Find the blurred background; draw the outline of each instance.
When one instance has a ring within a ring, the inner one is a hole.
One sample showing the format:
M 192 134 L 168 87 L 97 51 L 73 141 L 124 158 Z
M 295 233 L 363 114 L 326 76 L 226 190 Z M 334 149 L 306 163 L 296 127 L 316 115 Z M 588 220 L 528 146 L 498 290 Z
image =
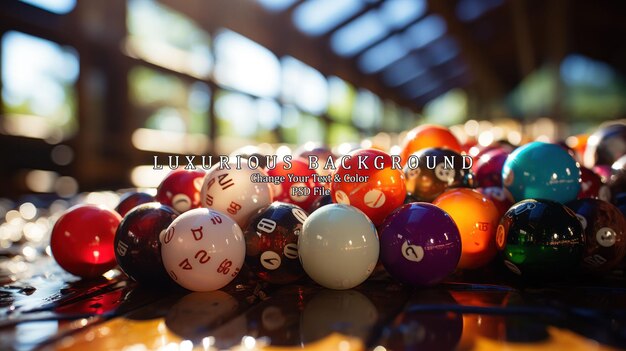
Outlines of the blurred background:
M 496 140 L 505 140 L 515 145 L 531 140 L 558 141 L 576 135 L 583 138 L 603 122 L 626 117 L 626 45 L 626 3 L 621 1 L 551 0 L 228 0 L 112 0 L 8 0 L 0 2 L 0 197 L 15 199 L 31 193 L 67 198 L 83 191 L 155 186 L 163 175 L 151 169 L 155 154 L 165 164 L 168 155 L 217 155 L 230 153 L 246 145 L 263 145 L 286 152 L 308 142 L 325 143 L 333 147 L 361 143 L 393 151 L 408 129 L 427 122 L 449 126 L 462 142 L 487 145 Z

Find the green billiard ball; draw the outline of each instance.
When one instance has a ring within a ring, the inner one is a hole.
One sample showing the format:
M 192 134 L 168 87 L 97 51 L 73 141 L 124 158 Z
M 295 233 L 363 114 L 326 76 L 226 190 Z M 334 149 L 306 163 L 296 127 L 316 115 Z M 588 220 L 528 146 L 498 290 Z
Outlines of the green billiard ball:
M 547 278 L 554 279 L 565 276 L 577 270 L 582 258 L 584 251 L 585 236 L 580 222 L 572 210 L 554 201 L 529 199 L 517 203 L 508 210 L 501 220 L 497 230 L 496 243 L 505 265 L 513 272 L 525 278 L 536 279 Z

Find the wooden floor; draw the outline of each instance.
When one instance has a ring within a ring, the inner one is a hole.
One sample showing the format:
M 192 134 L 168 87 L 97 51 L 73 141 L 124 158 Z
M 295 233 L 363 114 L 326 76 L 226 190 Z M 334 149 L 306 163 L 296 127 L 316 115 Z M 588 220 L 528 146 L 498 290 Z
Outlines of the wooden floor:
M 439 286 L 428 288 L 409 288 L 396 283 L 383 272 L 378 272 L 364 284 L 352 290 L 338 291 L 324 289 L 309 281 L 287 286 L 274 286 L 260 283 L 244 271 L 232 284 L 219 291 L 203 293 L 139 286 L 115 270 L 96 280 L 83 281 L 62 271 L 49 256 L 44 255 L 30 262 L 17 255 L 0 257 L 0 350 L 167 350 L 276 349 L 299 348 L 323 350 L 526 350 L 605 350 L 626 347 L 626 281 L 621 274 L 598 281 L 582 280 L 566 283 L 547 283 L 531 286 L 508 280 L 510 276 L 493 268 L 463 276 L 458 274 Z

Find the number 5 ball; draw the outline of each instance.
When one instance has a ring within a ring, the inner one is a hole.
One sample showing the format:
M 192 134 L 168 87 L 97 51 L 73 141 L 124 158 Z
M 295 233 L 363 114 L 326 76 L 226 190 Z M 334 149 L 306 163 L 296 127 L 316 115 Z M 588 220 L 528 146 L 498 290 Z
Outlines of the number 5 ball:
M 366 215 L 355 207 L 341 204 L 332 204 L 320 208 L 306 219 L 303 225 L 303 229 L 298 241 L 298 249 L 302 265 L 307 274 L 319 284 L 327 288 L 340 290 L 353 288 L 366 280 L 375 268 L 379 253 L 379 243 L 376 230 L 373 224 Z
M 445 211 L 451 216 L 457 225 L 461 236 L 462 244 L 462 252 L 458 267 L 461 269 L 474 269 L 482 267 L 491 261 L 495 256 L 497 252 L 495 240 L 496 229 L 499 223 L 500 217 L 498 210 L 492 201 L 477 191 L 470 189 L 453 189 L 445 192 L 434 200 L 433 204 Z
M 461 255 L 461 239 L 458 228 L 449 214 L 434 205 L 426 203 L 411 203 L 403 206 L 391 214 L 385 221 L 381 227 L 380 239 L 381 243 L 381 261 L 389 274 L 403 283 L 420 286 L 436 284 L 455 271 Z
M 241 230 L 234 220 L 220 212 L 204 208 L 199 208 L 185 212 L 174 220 L 160 239 L 162 246 L 161 252 L 164 266 L 171 278 L 184 288 L 194 291 L 213 291 L 223 287 L 233 280 L 241 268 L 245 257 L 245 241 Z
M 228 163 L 230 169 L 226 168 L 220 168 L 220 164 L 215 164 L 207 173 L 202 186 L 201 195 L 202 206 L 222 212 L 234 219 L 241 228 L 245 228 L 248 220 L 256 211 L 271 204 L 273 198 L 271 189 L 269 183 L 254 183 L 250 180 L 254 173 L 260 173 L 264 176 L 268 175 L 261 169 L 254 170 L 250 169 L 247 161 L 242 160 L 239 169 L 235 163 Z

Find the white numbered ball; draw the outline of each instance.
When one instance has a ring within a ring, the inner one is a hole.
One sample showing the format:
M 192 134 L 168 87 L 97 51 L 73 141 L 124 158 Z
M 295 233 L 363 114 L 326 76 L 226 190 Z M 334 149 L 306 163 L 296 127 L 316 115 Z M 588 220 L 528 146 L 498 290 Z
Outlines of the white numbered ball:
M 252 170 L 248 167 L 248 162 L 242 159 L 240 169 L 237 169 L 236 162 L 228 163 L 230 169 L 220 167 L 220 164 L 216 164 L 208 171 L 203 184 L 201 192 L 201 196 L 202 206 L 208 208 L 217 210 L 227 214 L 237 222 L 240 227 L 244 228 L 251 216 L 258 210 L 271 204 L 273 200 L 272 191 L 269 183 L 253 183 L 251 179 L 255 173 L 259 173 L 263 176 L 268 176 L 262 169 Z
M 242 231 L 235 221 L 221 212 L 204 208 L 198 208 L 187 211 L 174 220 L 160 238 L 162 246 L 161 251 L 163 263 L 171 278 L 184 288 L 194 291 L 213 291 L 223 287 L 233 280 L 240 270 L 243 264 L 245 256 L 245 242 Z
M 340 204 L 330 204 L 315 211 L 305 220 L 301 234 L 298 241 L 298 249 L 301 263 L 306 273 L 315 281 L 322 286 L 333 289 L 350 289 L 360 284 L 367 279 L 374 269 L 378 260 L 379 250 L 379 243 L 375 226 L 363 212 L 352 206 Z

